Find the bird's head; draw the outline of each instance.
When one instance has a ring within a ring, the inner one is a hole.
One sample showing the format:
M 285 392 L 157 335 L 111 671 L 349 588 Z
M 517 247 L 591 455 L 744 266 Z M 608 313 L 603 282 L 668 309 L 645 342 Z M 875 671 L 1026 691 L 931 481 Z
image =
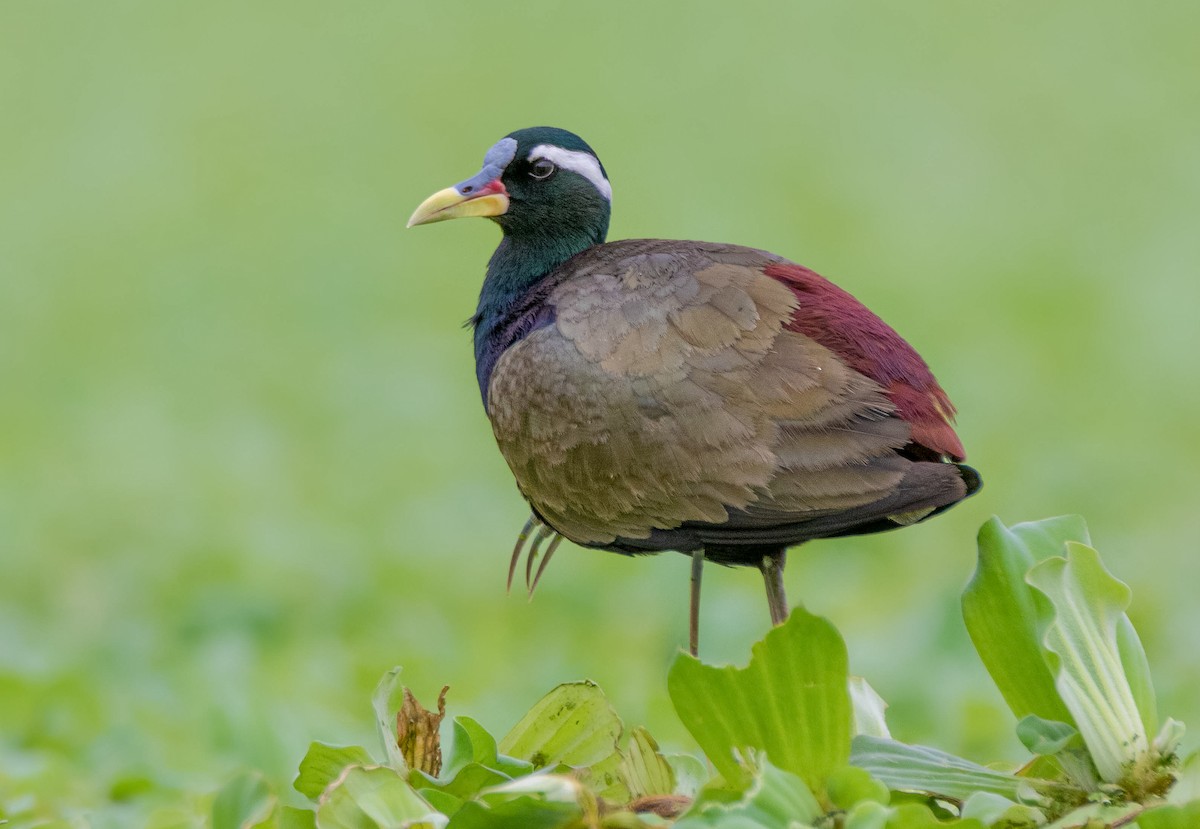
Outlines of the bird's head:
M 605 241 L 610 215 L 611 187 L 602 164 L 591 147 L 574 133 L 553 127 L 533 127 L 512 132 L 487 150 L 482 169 L 473 177 L 433 194 L 418 207 L 408 222 L 408 227 L 456 218 L 475 216 L 491 218 L 501 226 L 506 238 L 525 242 L 579 240 L 593 245 Z

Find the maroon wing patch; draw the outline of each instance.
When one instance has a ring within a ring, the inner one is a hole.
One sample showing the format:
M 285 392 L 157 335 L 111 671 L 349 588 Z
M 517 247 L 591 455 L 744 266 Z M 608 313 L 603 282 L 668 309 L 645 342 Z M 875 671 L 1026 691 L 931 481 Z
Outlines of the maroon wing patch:
M 765 274 L 787 285 L 797 297 L 798 305 L 787 328 L 816 341 L 843 359 L 849 366 L 880 384 L 895 405 L 900 416 L 911 425 L 913 443 L 937 456 L 946 456 L 955 461 L 965 459 L 964 449 L 952 426 L 955 408 L 919 354 L 895 331 L 850 294 L 809 269 L 792 263 L 773 263 L 762 268 Z

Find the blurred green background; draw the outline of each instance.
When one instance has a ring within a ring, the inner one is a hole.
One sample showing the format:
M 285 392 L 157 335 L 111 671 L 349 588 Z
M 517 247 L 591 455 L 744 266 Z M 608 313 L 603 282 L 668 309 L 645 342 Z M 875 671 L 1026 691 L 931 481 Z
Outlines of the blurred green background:
M 1164 712 L 1199 726 L 1200 536 L 1200 323 L 1200 5 L 1091 3 L 580 2 L 65 3 L 9 0 L 0 12 L 0 791 L 89 808 L 154 785 L 209 792 L 237 768 L 257 767 L 285 786 L 309 740 L 374 745 L 368 696 L 381 673 L 396 663 L 424 700 L 449 683 L 451 713 L 470 713 L 499 733 L 556 682 L 587 676 L 601 683 L 628 724 L 644 723 L 674 750 L 692 747 L 665 699 L 665 669 L 686 637 L 687 559 L 674 555 L 636 560 L 564 546 L 531 604 L 503 590 L 509 550 L 526 514 L 479 405 L 466 320 L 499 231 L 484 221 L 402 230 L 410 211 L 429 193 L 473 174 L 491 143 L 515 128 L 546 123 L 578 131 L 599 151 L 616 189 L 611 237 L 683 237 L 743 243 L 785 254 L 833 278 L 869 304 L 921 350 L 960 409 L 960 433 L 987 486 L 979 496 L 929 524 L 888 535 L 816 544 L 791 555 L 790 597 L 831 618 L 848 639 L 852 665 L 890 701 L 893 733 L 984 760 L 1021 758 L 1008 715 L 970 649 L 956 600 L 974 565 L 974 531 L 991 513 L 1011 522 L 1079 511 L 1111 568 L 1135 588 L 1134 620 L 1146 641 Z M 703 653 L 739 663 L 768 624 L 758 573 L 711 568 L 705 587 Z

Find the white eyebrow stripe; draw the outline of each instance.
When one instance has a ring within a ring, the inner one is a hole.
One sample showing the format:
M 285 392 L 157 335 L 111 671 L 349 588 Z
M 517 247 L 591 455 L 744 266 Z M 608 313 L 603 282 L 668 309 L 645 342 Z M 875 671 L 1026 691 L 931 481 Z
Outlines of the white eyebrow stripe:
M 611 202 L 612 194 L 611 185 L 605 176 L 597 159 L 589 153 L 580 151 L 572 151 L 557 146 L 544 144 L 534 147 L 528 157 L 529 162 L 539 158 L 547 159 L 562 169 L 570 170 L 582 176 L 591 182 L 605 199 Z

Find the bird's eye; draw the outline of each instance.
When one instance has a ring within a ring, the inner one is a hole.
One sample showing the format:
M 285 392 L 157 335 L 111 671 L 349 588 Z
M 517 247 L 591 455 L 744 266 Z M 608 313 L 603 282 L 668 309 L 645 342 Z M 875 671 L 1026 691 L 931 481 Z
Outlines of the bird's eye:
M 543 158 L 539 158 L 532 163 L 530 170 L 530 176 L 538 180 L 544 180 L 549 178 L 557 169 L 553 162 Z

